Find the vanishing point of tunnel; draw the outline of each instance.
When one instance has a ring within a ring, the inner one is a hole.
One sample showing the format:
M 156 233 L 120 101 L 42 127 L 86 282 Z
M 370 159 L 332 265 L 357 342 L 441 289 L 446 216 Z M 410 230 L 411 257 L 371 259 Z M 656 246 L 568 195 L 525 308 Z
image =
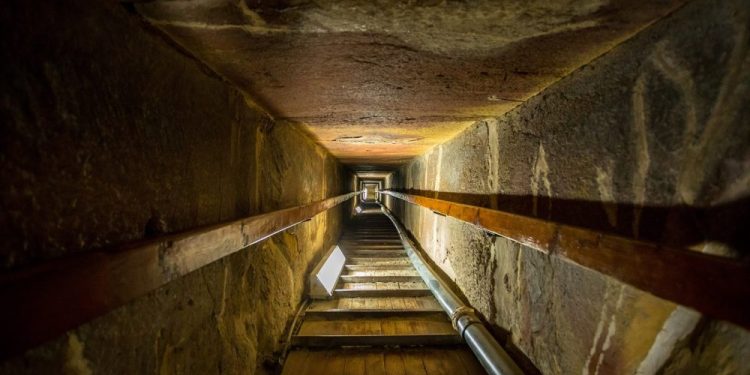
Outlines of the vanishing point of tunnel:
M 64 1 L 8 0 L 0 11 L 0 374 L 256 374 L 260 375 L 413 374 L 750 375 L 750 0 L 76 0 Z

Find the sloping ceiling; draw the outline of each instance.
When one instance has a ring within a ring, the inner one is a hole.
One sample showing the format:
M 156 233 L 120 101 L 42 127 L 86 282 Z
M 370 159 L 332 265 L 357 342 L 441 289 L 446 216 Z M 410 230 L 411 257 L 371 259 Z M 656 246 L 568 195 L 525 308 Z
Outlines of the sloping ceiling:
M 277 119 L 299 124 L 339 159 L 357 169 L 386 169 L 403 163 L 451 137 L 475 121 L 491 116 L 497 117 L 678 7 L 682 0 L 595 0 L 359 1 L 159 0 L 136 5 L 139 13 L 185 49 L 242 90 Z

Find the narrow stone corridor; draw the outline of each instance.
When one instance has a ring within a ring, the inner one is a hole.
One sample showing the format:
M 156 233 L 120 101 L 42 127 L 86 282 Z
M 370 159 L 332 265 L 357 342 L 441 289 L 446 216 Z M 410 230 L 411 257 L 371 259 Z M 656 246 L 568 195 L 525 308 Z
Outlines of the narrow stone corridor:
M 750 0 L 6 0 L 0 15 L 0 375 L 203 374 L 293 375 L 310 374 L 750 375 Z

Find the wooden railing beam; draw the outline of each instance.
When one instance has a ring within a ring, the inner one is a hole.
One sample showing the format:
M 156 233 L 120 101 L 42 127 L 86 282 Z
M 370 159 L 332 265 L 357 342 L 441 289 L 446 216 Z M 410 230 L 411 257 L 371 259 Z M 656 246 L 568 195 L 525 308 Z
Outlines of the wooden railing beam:
M 0 276 L 0 300 L 4 302 L 0 312 L 0 358 L 6 358 L 42 343 L 164 285 L 171 281 L 324 212 L 355 196 L 357 191 L 308 204 L 262 214 L 226 223 L 130 244 L 105 251 L 93 251 L 69 258 L 49 262 Z
M 512 213 L 422 196 L 390 191 L 380 191 L 393 197 L 475 225 L 483 229 L 531 248 L 560 257 L 568 261 L 611 277 L 661 298 L 695 309 L 715 318 L 726 320 L 750 330 L 750 265 L 745 261 L 647 242 Z

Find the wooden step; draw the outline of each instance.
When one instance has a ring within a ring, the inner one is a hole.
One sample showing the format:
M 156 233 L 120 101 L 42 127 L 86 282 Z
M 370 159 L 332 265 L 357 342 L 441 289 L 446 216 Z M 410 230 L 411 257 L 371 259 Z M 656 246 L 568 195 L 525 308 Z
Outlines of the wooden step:
M 403 244 L 399 242 L 399 243 L 384 244 L 370 243 L 364 243 L 356 242 L 358 243 L 350 242 L 340 242 L 339 247 L 343 249 L 349 249 L 366 248 L 379 249 L 381 248 L 386 249 L 390 248 L 399 249 L 403 249 Z
M 340 240 L 340 242 L 345 243 L 376 243 L 380 242 L 387 243 L 401 244 L 400 238 L 396 237 L 376 237 L 368 236 L 366 237 L 358 237 L 354 238 L 350 237 L 345 237 Z
M 406 257 L 407 253 L 403 250 L 389 250 L 380 249 L 378 250 L 347 250 L 343 253 L 348 257 L 389 257 L 393 258 L 400 257 Z
M 358 244 L 350 243 L 339 243 L 338 246 L 343 250 L 403 250 L 404 246 L 401 244 L 370 244 L 356 243 Z
M 342 276 L 419 276 L 416 270 L 411 267 L 407 268 L 399 269 L 362 269 L 356 270 L 346 269 L 345 272 Z
M 399 282 L 417 282 L 422 281 L 421 277 L 417 274 L 413 275 L 351 275 L 345 274 L 340 276 L 340 280 L 346 283 L 368 283 Z
M 364 265 L 364 264 L 373 266 L 378 265 L 407 265 L 411 266 L 411 263 L 407 257 L 397 257 L 389 258 L 381 257 L 377 258 L 369 257 L 346 257 L 346 265 Z
M 391 232 L 397 232 L 397 231 L 390 221 L 388 226 L 377 226 L 379 227 L 363 225 L 353 226 L 348 226 L 346 232 L 347 233 L 373 232 L 380 232 L 384 231 Z
M 367 238 L 361 238 L 356 240 L 346 239 L 341 239 L 340 243 L 349 244 L 401 244 L 401 239 L 389 239 Z
M 390 297 L 368 298 L 338 298 L 327 300 L 315 300 L 308 306 L 307 311 L 347 309 L 351 310 L 356 309 L 368 309 L 366 310 L 381 309 L 390 310 L 397 309 L 404 310 L 408 309 L 419 310 L 438 310 L 442 308 L 434 297 L 430 296 L 407 297 Z
M 348 264 L 344 266 L 344 269 L 350 271 L 365 271 L 384 270 L 401 271 L 414 270 L 414 269 L 410 262 L 409 263 L 399 264 Z
M 369 231 L 361 230 L 360 231 L 348 232 L 343 235 L 343 237 L 351 236 L 355 236 L 357 237 L 373 235 L 376 236 L 391 236 L 398 237 L 398 232 L 395 230 L 370 231 Z
M 358 251 L 405 251 L 404 246 L 338 246 L 343 252 Z
M 469 349 L 465 347 L 452 347 L 445 346 L 434 348 L 337 348 L 328 350 L 299 348 L 290 352 L 284 364 L 282 375 L 341 375 L 364 374 L 440 374 L 463 375 L 481 375 L 486 373 Z
M 294 346 L 317 347 L 348 346 L 421 346 L 428 345 L 432 346 L 441 345 L 455 345 L 463 342 L 461 338 L 458 334 L 425 334 L 403 335 L 300 335 L 294 335 L 292 342 Z
M 416 289 L 352 289 L 343 288 L 334 290 L 334 296 L 339 297 L 406 297 L 429 296 L 433 295 L 428 288 Z
M 352 233 L 346 234 L 341 237 L 343 239 L 348 239 L 355 238 L 353 239 L 368 238 L 381 238 L 385 237 L 393 239 L 400 239 L 400 237 L 397 233 L 383 232 L 371 232 L 367 233 Z
M 387 236 L 391 238 L 383 238 L 380 236 L 360 235 L 356 237 L 356 241 L 361 241 L 374 242 L 381 241 L 400 242 L 400 237 L 396 236 Z M 352 241 L 351 239 L 347 239 L 346 235 L 345 237 L 344 237 L 340 240 L 348 241 Z
M 351 282 L 339 281 L 338 287 L 342 289 L 418 289 L 427 288 L 423 281 L 419 279 L 415 281 L 397 282 Z
M 441 309 L 436 309 L 431 309 L 340 309 L 318 310 L 309 310 L 304 313 L 304 318 L 313 317 L 332 319 L 361 318 L 363 317 L 384 319 L 396 316 L 403 317 L 420 317 L 442 315 L 447 314 Z
M 446 314 L 433 314 L 428 316 L 395 316 L 382 318 L 376 317 L 359 317 L 342 319 L 338 318 L 331 319 L 327 316 L 306 316 L 295 336 L 300 337 L 336 337 L 336 342 L 329 341 L 324 344 L 345 345 L 354 345 L 358 344 L 371 345 L 396 345 L 400 344 L 392 339 L 397 338 L 409 341 L 403 336 L 421 336 L 428 335 L 451 336 L 458 336 Z M 347 337 L 353 337 L 357 340 L 374 340 L 378 337 L 388 342 L 374 343 L 359 342 L 355 344 L 347 342 L 340 342 Z

